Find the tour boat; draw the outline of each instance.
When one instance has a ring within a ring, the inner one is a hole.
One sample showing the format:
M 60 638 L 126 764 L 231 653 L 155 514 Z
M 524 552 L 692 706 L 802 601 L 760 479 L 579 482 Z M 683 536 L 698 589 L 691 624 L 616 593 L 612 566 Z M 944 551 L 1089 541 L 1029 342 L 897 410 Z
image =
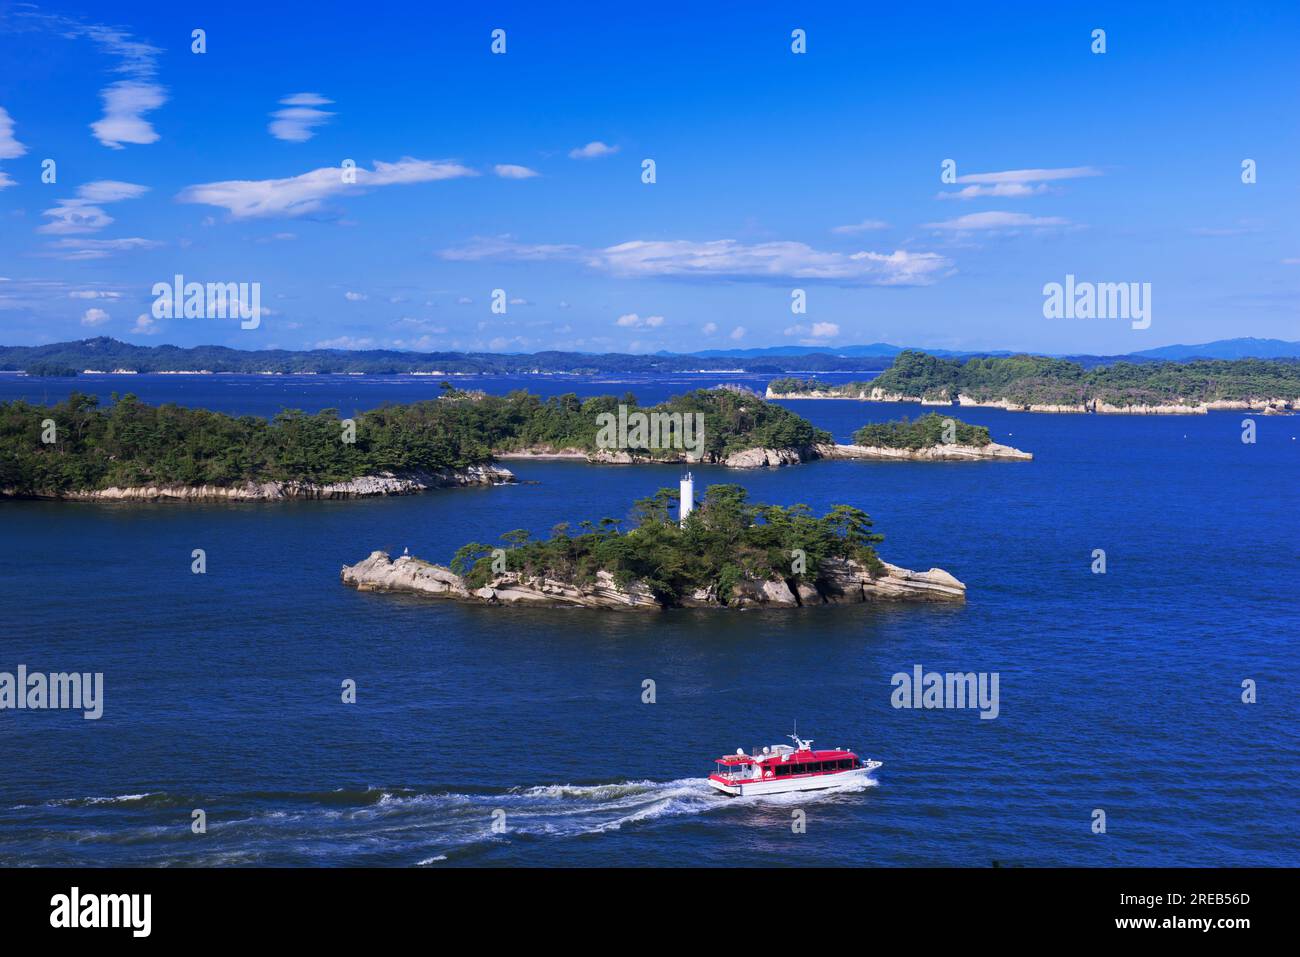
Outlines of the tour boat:
M 881 762 L 868 759 L 864 761 L 848 749 L 812 750 L 812 740 L 799 739 L 797 732 L 789 736 L 795 745 L 765 746 L 749 755 L 739 748 L 735 754 L 716 759 L 717 768 L 708 778 L 709 785 L 724 793 L 733 796 L 745 796 L 831 788 L 862 780 L 873 770 L 881 766 Z

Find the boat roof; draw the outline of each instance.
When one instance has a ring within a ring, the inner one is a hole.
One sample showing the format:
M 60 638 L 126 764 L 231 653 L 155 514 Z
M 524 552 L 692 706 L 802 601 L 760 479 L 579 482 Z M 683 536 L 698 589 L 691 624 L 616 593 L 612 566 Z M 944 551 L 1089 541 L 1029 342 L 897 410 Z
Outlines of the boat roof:
M 730 766 L 742 764 L 760 763 L 796 763 L 817 762 L 857 757 L 856 753 L 850 750 L 819 750 L 795 751 L 786 746 L 777 746 L 768 754 L 751 755 L 747 754 L 734 754 L 715 759 L 716 763 Z

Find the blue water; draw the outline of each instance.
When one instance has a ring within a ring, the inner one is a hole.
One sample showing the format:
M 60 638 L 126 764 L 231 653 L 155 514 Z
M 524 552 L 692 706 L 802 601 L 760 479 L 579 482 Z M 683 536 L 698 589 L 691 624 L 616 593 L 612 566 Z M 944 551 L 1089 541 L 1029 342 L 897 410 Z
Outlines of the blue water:
M 339 584 L 338 569 L 381 547 L 445 562 L 458 545 L 522 526 L 544 535 L 555 522 L 625 515 L 632 500 L 678 480 L 677 468 L 510 463 L 525 484 L 378 500 L 229 506 L 0 503 L 0 669 L 103 671 L 105 717 L 88 722 L 75 712 L 0 711 L 0 864 L 577 865 L 1300 865 L 1300 696 L 1296 696 L 1300 527 L 1295 511 L 1300 419 L 1256 416 L 1258 443 L 1241 443 L 1241 416 L 1135 417 L 1046 416 L 973 409 L 960 414 L 1037 457 L 1030 463 L 923 464 L 824 462 L 758 473 L 696 468 L 697 485 L 739 481 L 760 501 L 860 505 L 886 536 L 882 556 L 910 568 L 944 567 L 969 585 L 966 606 L 866 606 L 772 611 L 631 613 L 482 607 L 355 591 Z M 437 381 L 138 376 L 94 387 L 265 416 L 283 405 L 352 410 L 436 393 Z M 715 797 L 702 782 L 711 759 L 739 747 L 781 742 L 796 720 L 802 735 L 885 762 L 868 787 L 759 800 Z M 890 676 L 918 664 L 927 670 L 999 673 L 1001 712 L 893 709 Z M 647 400 L 722 377 L 660 381 L 527 378 L 469 385 L 589 394 L 631 389 Z M 788 405 L 844 439 L 860 424 L 920 409 L 852 402 L 792 401 Z M 33 380 L 0 377 L 0 397 L 32 396 Z M 207 550 L 207 575 L 190 574 L 191 549 Z M 340 683 L 356 680 L 357 704 L 341 704 Z M 1107 551 L 1107 574 L 1091 574 L 1093 549 Z M 208 833 L 190 833 L 194 808 L 207 812 Z M 1241 703 L 1243 679 L 1257 682 L 1258 703 Z M 1093 809 L 1106 811 L 1106 834 L 1092 834 Z M 657 703 L 641 703 L 645 678 L 656 681 Z M 41 379 L 54 399 L 73 384 Z M 792 832 L 794 811 L 806 812 L 807 833 Z M 508 831 L 491 831 L 499 809 Z

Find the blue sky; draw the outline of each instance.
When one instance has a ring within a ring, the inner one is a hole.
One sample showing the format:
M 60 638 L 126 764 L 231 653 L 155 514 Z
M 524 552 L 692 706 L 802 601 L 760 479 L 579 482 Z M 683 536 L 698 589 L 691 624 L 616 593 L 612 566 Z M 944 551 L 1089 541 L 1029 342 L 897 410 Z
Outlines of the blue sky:
M 1107 353 L 1246 335 L 1300 339 L 1300 129 L 1297 125 L 1300 10 L 1295 4 L 1179 4 L 1141 12 L 1124 5 L 920 5 L 887 11 L 860 4 L 570 4 L 562 14 L 532 4 L 314 3 L 309 15 L 252 3 L 0 4 L 0 343 L 29 345 L 105 334 L 143 344 L 494 350 L 649 351 L 884 341 L 929 347 Z M 260 282 L 264 317 L 256 330 L 222 319 L 153 319 L 151 287 L 180 273 L 191 282 Z M 1042 287 L 1070 274 L 1083 281 L 1151 283 L 1151 327 L 1139 330 L 1123 319 L 1045 319 Z M 807 313 L 791 313 L 791 290 L 806 290 Z M 207 53 L 190 52 L 193 29 L 206 30 Z M 506 30 L 506 54 L 491 53 L 491 31 Z M 1242 160 L 1256 161 L 1257 183 L 1241 183 Z M 807 53 L 791 52 L 793 29 L 806 30 Z M 506 291 L 505 315 L 490 311 L 493 289 Z M 954 159 L 958 182 L 940 182 L 943 160 Z M 1106 30 L 1106 53 L 1091 52 L 1095 28 Z M 343 160 L 356 162 L 357 183 L 343 184 Z M 644 159 L 654 159 L 657 182 L 642 183 Z M 57 181 L 41 182 L 44 160 L 55 160 Z

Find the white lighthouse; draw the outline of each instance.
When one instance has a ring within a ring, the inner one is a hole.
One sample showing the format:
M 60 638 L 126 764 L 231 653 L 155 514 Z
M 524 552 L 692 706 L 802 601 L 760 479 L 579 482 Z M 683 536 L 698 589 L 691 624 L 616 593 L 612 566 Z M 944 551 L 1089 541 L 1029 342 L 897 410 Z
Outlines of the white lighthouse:
M 680 524 L 684 527 L 688 515 L 694 510 L 694 484 L 692 474 L 688 472 L 680 479 L 680 503 L 679 507 L 680 517 Z

